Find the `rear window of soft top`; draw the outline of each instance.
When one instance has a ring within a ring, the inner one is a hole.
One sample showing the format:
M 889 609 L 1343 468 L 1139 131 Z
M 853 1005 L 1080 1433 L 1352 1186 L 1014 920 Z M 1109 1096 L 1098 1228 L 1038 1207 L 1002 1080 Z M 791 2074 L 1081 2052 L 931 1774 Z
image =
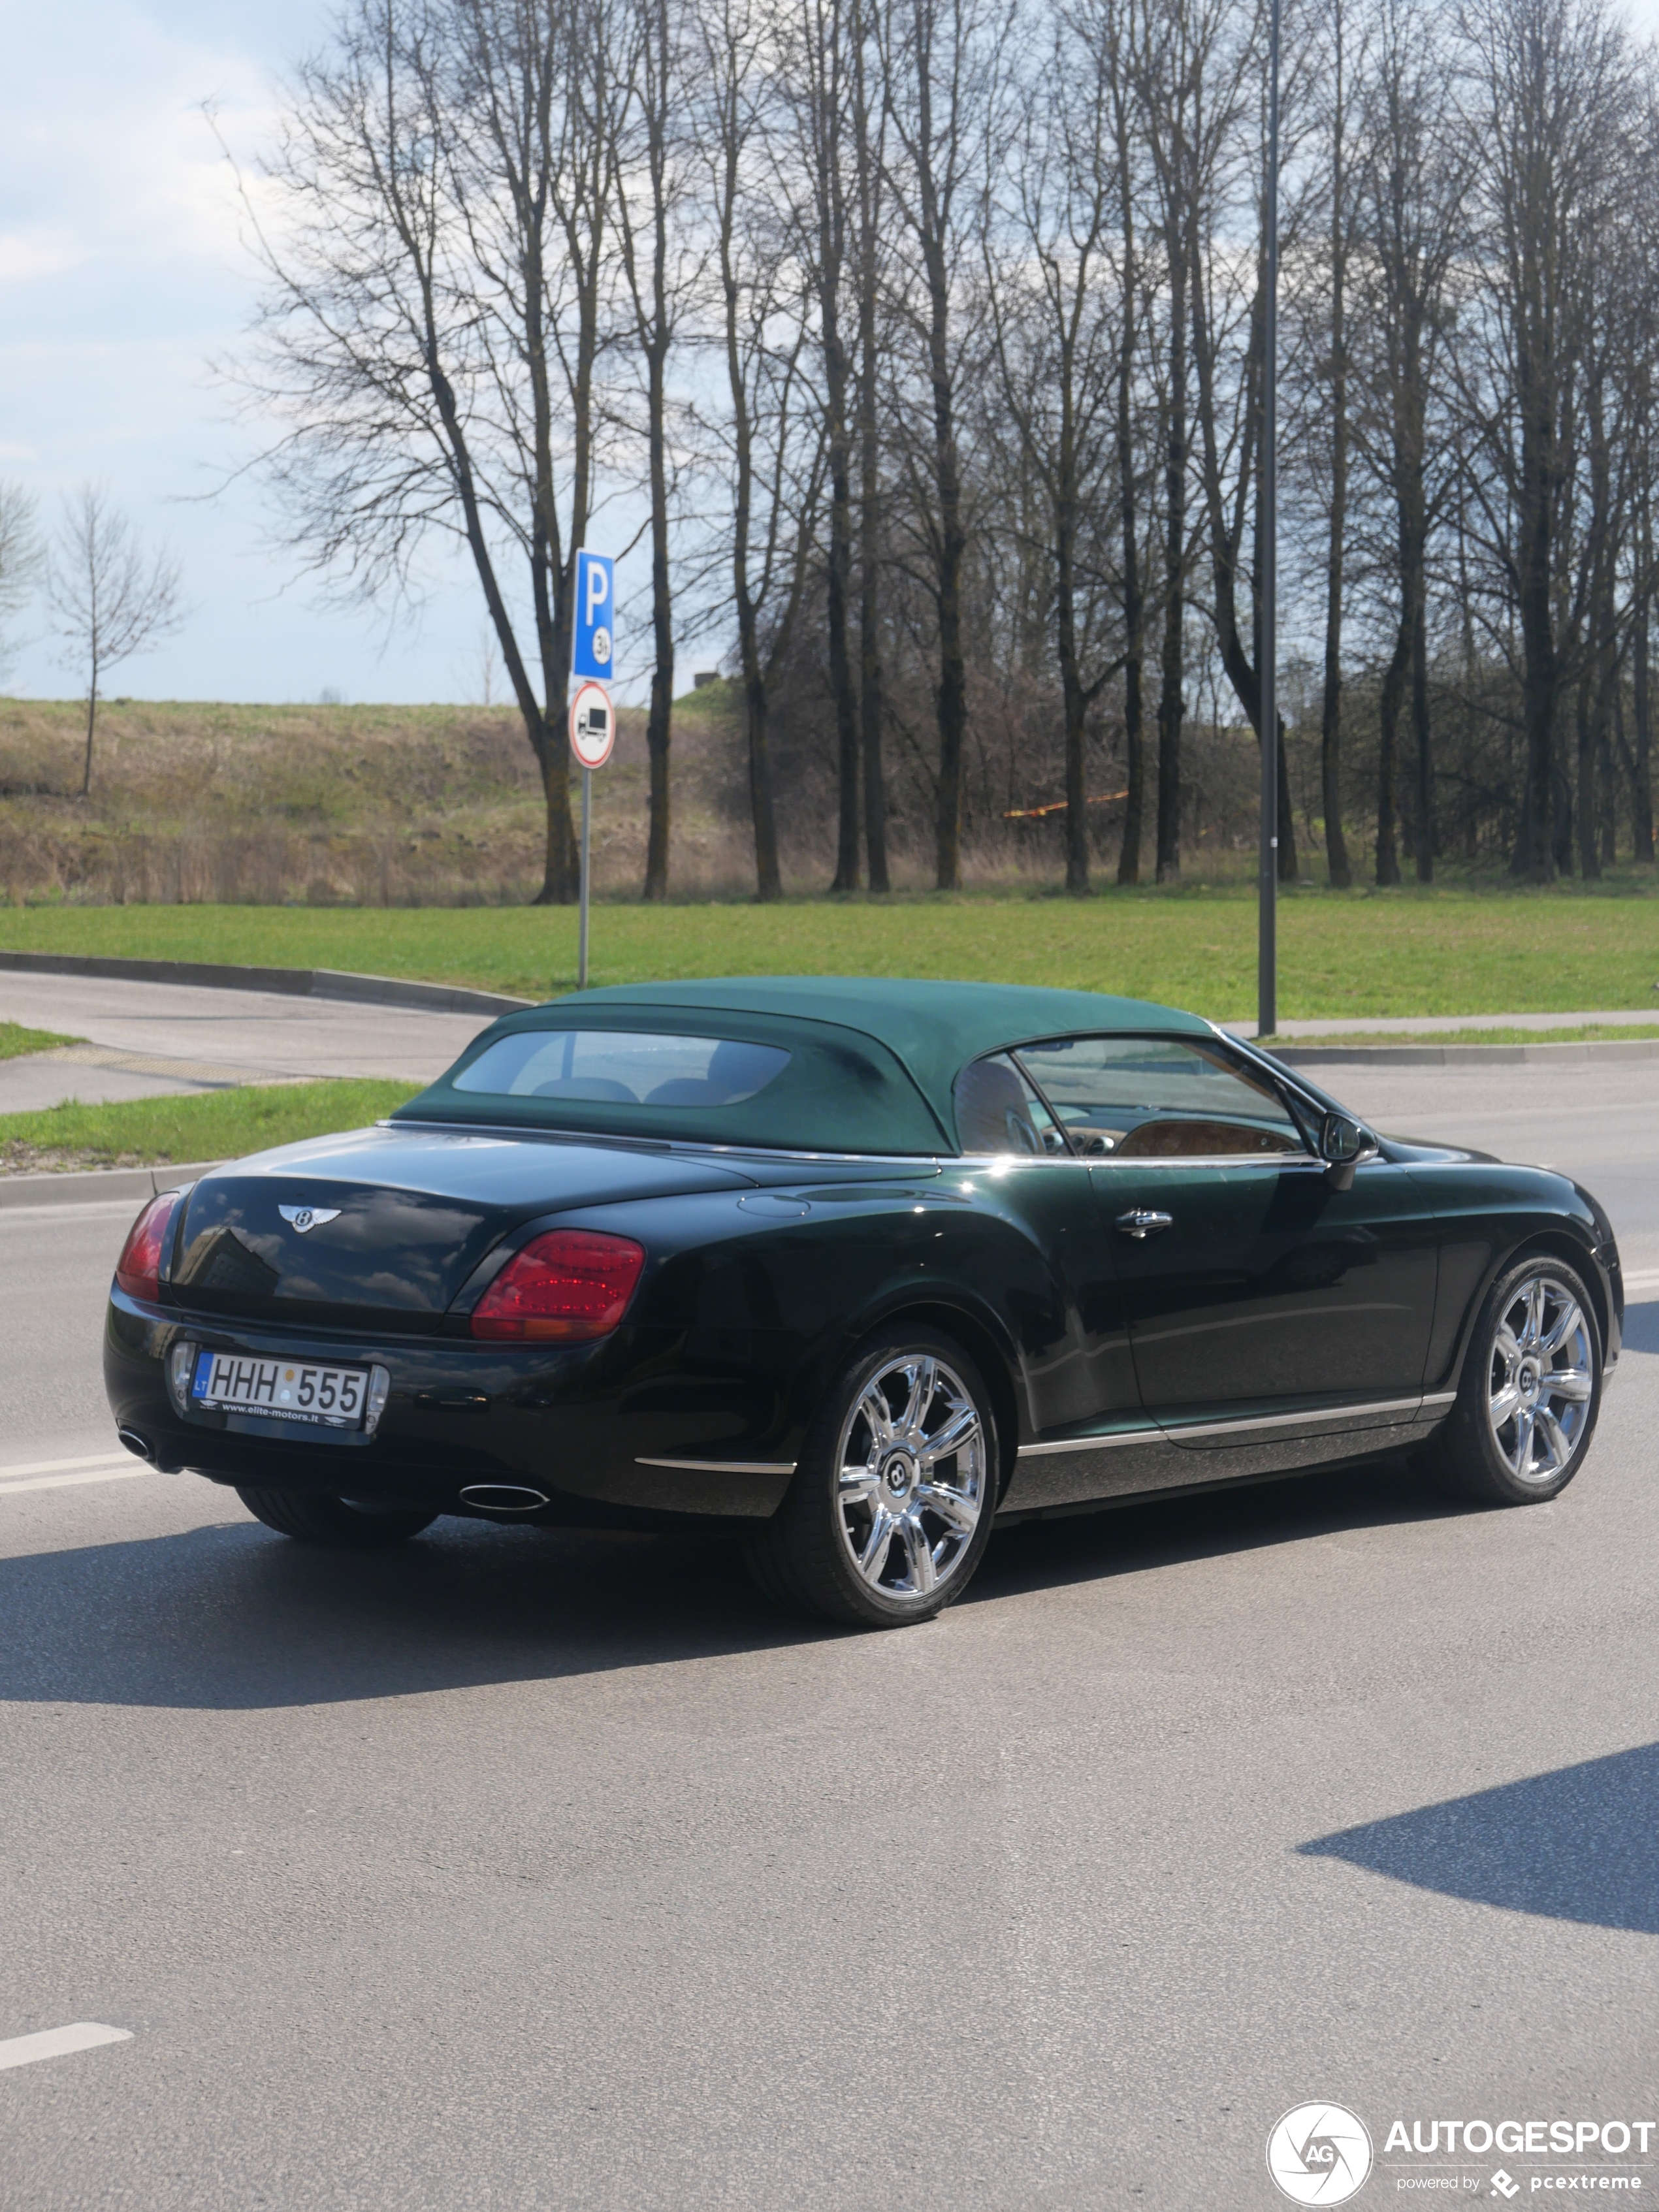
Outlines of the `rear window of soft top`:
M 452 1079 L 454 1090 L 496 1097 L 641 1105 L 664 1108 L 709 1108 L 738 1103 L 756 1097 L 782 1073 L 792 1055 L 781 1048 L 732 1039 L 641 1032 L 564 1029 L 554 1030 L 520 1030 L 498 1039 Z

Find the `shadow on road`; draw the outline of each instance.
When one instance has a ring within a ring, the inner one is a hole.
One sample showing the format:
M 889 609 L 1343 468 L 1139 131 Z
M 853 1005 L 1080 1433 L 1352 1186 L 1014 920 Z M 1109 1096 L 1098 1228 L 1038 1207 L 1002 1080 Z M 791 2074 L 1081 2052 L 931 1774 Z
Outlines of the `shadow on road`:
M 447 1521 L 396 1552 L 357 1556 L 309 1550 L 249 1523 L 0 1561 L 0 1700 L 245 1710 L 378 1698 L 511 1680 L 534 1680 L 796 1645 L 850 1632 L 781 1618 L 755 1595 L 729 1537 L 608 1537 Z M 963 1606 L 1152 1570 L 1173 1562 L 1293 1541 L 1340 1528 L 1417 1519 L 1445 1510 L 1400 1475 L 1368 1471 L 1306 1479 L 1015 1528 L 996 1539 Z
M 1659 1935 L 1659 1745 L 1649 1745 L 1410 1812 L 1304 1844 L 1300 1854 L 1338 1858 L 1401 1882 L 1464 1899 L 1571 1922 Z

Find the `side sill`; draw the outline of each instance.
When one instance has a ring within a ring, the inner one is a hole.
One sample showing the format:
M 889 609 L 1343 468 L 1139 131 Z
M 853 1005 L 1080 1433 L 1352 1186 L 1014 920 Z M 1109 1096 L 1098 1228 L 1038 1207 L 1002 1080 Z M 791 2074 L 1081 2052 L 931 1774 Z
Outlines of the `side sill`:
M 636 1456 L 635 1462 L 638 1466 L 663 1468 L 684 1472 L 765 1475 L 784 1477 L 793 1476 L 796 1462 L 761 1462 L 750 1461 L 723 1461 L 682 1458 Z

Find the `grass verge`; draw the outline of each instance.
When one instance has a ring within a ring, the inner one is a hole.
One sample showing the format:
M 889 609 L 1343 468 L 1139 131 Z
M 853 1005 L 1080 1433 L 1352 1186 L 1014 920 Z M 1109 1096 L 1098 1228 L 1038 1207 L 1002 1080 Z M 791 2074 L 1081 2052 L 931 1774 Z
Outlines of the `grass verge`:
M 1255 907 L 1249 888 L 1103 890 L 1088 900 L 1021 894 L 691 905 L 596 904 L 592 925 L 592 980 L 597 985 L 722 975 L 809 973 L 982 979 L 1116 992 L 1190 1007 L 1218 1019 L 1246 1019 L 1255 1012 Z M 1540 890 L 1404 888 L 1382 893 L 1293 890 L 1281 902 L 1279 1012 L 1287 1018 L 1384 1016 L 1659 1008 L 1659 896 L 1559 885 Z M 416 908 L 152 905 L 0 908 L 0 945 L 17 949 L 343 969 L 467 984 L 539 1000 L 574 988 L 576 921 L 574 910 L 523 908 Z
M 32 1029 L 13 1022 L 0 1020 L 0 1060 L 36 1054 L 82 1041 L 72 1036 Z
M 1418 1032 L 1358 1030 L 1318 1036 L 1283 1037 L 1269 1042 L 1269 1049 L 1327 1049 L 1472 1045 L 1557 1044 L 1582 1042 L 1619 1042 L 1659 1038 L 1659 1023 L 1620 1024 L 1565 1024 L 1547 1028 L 1485 1027 Z
M 67 1103 L 40 1111 L 0 1115 L 0 1175 L 229 1158 L 371 1123 L 412 1096 L 418 1086 L 385 1081 L 335 1079 L 301 1085 L 241 1087 L 198 1094 L 100 1104 Z

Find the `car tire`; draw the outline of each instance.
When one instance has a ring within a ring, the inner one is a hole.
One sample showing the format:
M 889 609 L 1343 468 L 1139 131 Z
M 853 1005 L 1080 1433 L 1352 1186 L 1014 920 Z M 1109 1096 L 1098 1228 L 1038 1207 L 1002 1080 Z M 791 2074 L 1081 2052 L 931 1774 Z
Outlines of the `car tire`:
M 238 1486 L 236 1493 L 249 1511 L 269 1528 L 301 1542 L 332 1548 L 361 1550 L 386 1547 L 409 1540 L 428 1528 L 438 1516 L 416 1509 L 367 1504 L 315 1492 Z
M 928 1328 L 901 1326 L 883 1331 L 862 1344 L 827 1391 L 810 1425 L 796 1471 L 781 1505 L 744 1547 L 749 1571 L 763 1595 L 783 1609 L 860 1627 L 896 1627 L 933 1619 L 966 1589 L 989 1540 L 999 1492 L 999 1442 L 993 1397 L 971 1356 L 952 1339 Z
M 1443 1489 L 1477 1502 L 1510 1505 L 1540 1502 L 1559 1495 L 1582 1467 L 1599 1414 L 1603 1377 L 1601 1340 L 1595 1308 L 1577 1271 L 1552 1255 L 1534 1253 L 1506 1269 L 1484 1299 L 1468 1348 L 1455 1407 L 1425 1451 L 1427 1468 Z

